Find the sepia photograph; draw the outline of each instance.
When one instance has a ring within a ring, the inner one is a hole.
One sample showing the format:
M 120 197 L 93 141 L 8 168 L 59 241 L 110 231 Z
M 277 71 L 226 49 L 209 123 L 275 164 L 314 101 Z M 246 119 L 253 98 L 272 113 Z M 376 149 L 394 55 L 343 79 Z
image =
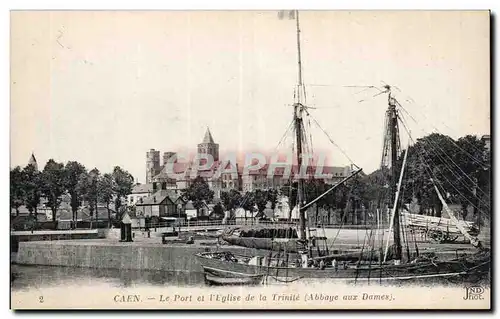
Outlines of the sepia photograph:
M 153 11 L 14 11 L 10 12 L 10 301 L 12 310 L 47 309 L 479 309 L 491 309 L 491 265 L 492 197 L 490 56 L 491 14 L 488 10 L 394 11 L 371 10 Z

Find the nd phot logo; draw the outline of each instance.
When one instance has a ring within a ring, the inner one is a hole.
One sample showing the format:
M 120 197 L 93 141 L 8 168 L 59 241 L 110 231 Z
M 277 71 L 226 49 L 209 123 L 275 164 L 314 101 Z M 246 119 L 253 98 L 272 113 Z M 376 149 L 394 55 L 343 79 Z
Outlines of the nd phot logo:
M 483 294 L 485 290 L 483 287 L 477 286 L 474 286 L 470 287 L 466 287 L 465 296 L 462 298 L 465 300 L 483 300 Z

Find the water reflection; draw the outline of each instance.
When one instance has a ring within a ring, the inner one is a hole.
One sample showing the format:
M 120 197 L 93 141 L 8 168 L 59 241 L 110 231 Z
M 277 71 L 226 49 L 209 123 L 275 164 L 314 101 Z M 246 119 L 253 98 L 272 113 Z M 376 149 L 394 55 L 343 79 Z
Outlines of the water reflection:
M 102 269 L 47 266 L 31 266 L 11 265 L 11 290 L 26 290 L 51 287 L 92 287 L 125 288 L 143 286 L 155 288 L 164 287 L 201 287 L 205 286 L 203 273 L 192 273 L 157 271 Z M 465 282 L 459 278 L 437 278 L 415 281 L 400 282 L 392 281 L 381 282 L 374 277 L 370 282 L 360 281 L 345 283 L 349 286 L 412 286 L 417 285 L 421 287 L 464 287 L 473 284 L 485 286 L 489 286 L 489 275 L 470 282 Z M 322 279 L 305 279 L 305 278 L 291 284 L 303 286 L 332 285 L 338 284 L 336 280 Z M 272 280 L 268 283 L 273 284 Z M 284 284 L 274 283 L 280 285 Z
M 204 281 L 203 274 L 199 273 L 168 272 L 162 271 L 126 270 L 81 268 L 49 266 L 28 266 L 12 265 L 11 270 L 11 290 L 22 289 L 61 286 L 75 286 L 73 285 L 85 286 L 100 285 L 104 284 L 111 287 L 124 288 L 140 285 L 159 286 L 200 286 L 204 285 Z

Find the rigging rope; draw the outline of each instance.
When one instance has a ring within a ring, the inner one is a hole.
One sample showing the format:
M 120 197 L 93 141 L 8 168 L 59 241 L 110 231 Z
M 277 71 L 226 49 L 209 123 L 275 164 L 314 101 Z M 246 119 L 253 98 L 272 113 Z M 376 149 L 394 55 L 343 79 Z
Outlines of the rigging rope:
M 462 180 L 459 175 L 460 174 L 455 171 L 447 164 L 445 159 L 439 153 L 436 148 L 438 148 L 446 155 L 443 149 L 438 146 L 434 143 L 430 141 L 429 140 L 429 144 L 433 144 L 431 146 L 432 150 L 436 156 L 440 159 L 442 163 L 453 175 L 457 180 L 459 182 L 466 188 L 469 188 L 469 185 L 465 184 L 463 180 Z M 482 189 L 467 176 L 465 172 L 464 173 L 457 164 L 448 156 L 447 156 L 462 172 L 474 185 L 471 186 L 474 187 L 479 190 L 485 195 L 488 196 Z M 483 204 L 489 209 L 490 205 L 482 200 L 479 196 L 475 195 L 473 196 L 477 198 L 477 200 Z M 443 176 L 451 185 L 451 182 L 443 175 Z M 407 130 L 407 128 L 403 121 L 401 121 L 403 125 L 404 125 Z M 422 149 L 424 149 L 425 150 L 423 146 Z M 432 158 L 432 156 L 428 157 Z M 455 189 L 458 191 L 456 188 Z
M 469 153 L 458 145 L 454 143 L 457 148 L 461 149 L 464 153 L 469 155 L 473 160 L 475 159 L 477 160 L 473 155 Z M 478 149 L 471 143 L 467 140 L 465 140 L 466 143 L 479 153 L 482 153 L 482 151 Z M 415 101 L 410 97 L 409 96 L 410 100 L 406 100 L 411 104 L 412 104 L 416 105 Z M 431 125 L 436 132 L 442 134 L 434 125 Z M 422 114 L 426 120 L 429 120 L 427 116 L 422 112 L 419 113 Z M 449 129 L 453 131 L 452 129 L 443 122 L 440 122 Z M 400 107 L 404 109 L 402 106 L 399 102 L 397 102 Z M 486 166 L 485 167 L 489 168 L 489 166 L 485 164 L 482 164 Z M 417 121 L 412 117 L 412 118 L 417 124 Z
M 294 121 L 292 120 L 288 126 L 285 132 L 279 141 L 276 147 L 276 151 L 282 143 L 283 143 L 286 138 L 287 135 L 291 128 L 293 128 Z
M 452 139 L 451 140 L 452 144 L 457 148 L 464 152 L 470 159 L 480 166 L 484 168 L 488 169 L 491 167 L 488 165 L 483 163 L 475 157 L 461 147 Z M 419 124 L 417 120 L 410 114 L 408 110 L 401 105 L 402 104 L 397 101 L 396 102 L 397 104 L 417 125 Z M 466 140 L 465 141 L 465 142 L 472 146 L 479 153 L 484 153 L 482 152 L 476 148 Z M 434 130 L 437 133 L 442 134 L 437 128 L 433 126 Z M 424 129 L 419 128 L 422 130 Z
M 472 187 L 476 187 L 482 194 L 488 197 L 490 196 L 484 192 L 475 181 L 470 178 L 461 168 L 438 144 L 434 142 L 429 139 L 428 142 L 431 146 L 436 154 L 442 162 L 450 171 L 462 184 L 464 186 L 467 188 L 469 185 L 464 184 L 458 175 L 460 175 L 461 174 L 453 170 L 447 162 L 447 161 L 443 159 L 439 152 L 437 152 L 437 148 L 438 149 L 460 170 L 463 175 L 464 176 L 473 184 Z M 448 140 L 453 141 L 451 138 Z
M 347 201 L 341 219 L 341 224 L 330 246 L 328 247 L 332 248 L 343 226 L 344 225 L 347 214 L 347 210 L 349 202 L 348 200 Z M 351 198 L 350 197 L 352 192 L 352 188 L 349 187 L 349 193 L 347 197 L 347 199 Z
M 475 208 L 481 213 L 483 212 L 476 206 L 466 197 L 444 176 L 442 177 L 456 190 L 458 194 L 468 202 L 471 206 Z M 424 162 L 422 162 L 429 171 L 431 176 L 429 176 L 439 183 L 439 179 L 435 176 L 430 166 L 424 156 L 421 155 L 421 160 L 422 158 Z M 407 126 L 404 126 L 407 131 L 408 134 L 413 143 L 415 143 L 409 132 L 406 127 Z M 422 147 L 422 151 L 426 152 L 427 155 L 429 155 L 426 150 Z M 443 191 L 446 193 L 442 185 L 440 185 Z
M 340 146 L 334 142 L 332 138 L 329 135 L 321 126 L 315 118 L 310 115 L 310 116 L 313 120 L 313 121 L 327 137 L 331 143 L 339 149 L 342 153 L 355 167 L 359 169 L 359 165 L 358 167 L 354 162 Z

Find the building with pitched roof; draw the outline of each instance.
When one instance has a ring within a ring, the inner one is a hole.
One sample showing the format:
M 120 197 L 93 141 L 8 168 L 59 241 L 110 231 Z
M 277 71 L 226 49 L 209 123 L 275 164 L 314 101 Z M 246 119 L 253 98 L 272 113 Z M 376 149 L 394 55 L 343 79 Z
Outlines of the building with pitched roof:
M 179 193 L 174 190 L 159 190 L 151 195 L 145 198 L 140 198 L 138 202 L 135 204 L 136 208 L 136 216 L 139 217 L 178 217 L 184 214 L 185 207 L 186 201 L 181 197 Z
M 127 205 L 130 206 L 134 206 L 141 198 L 143 199 L 149 197 L 153 192 L 153 184 L 138 184 L 140 183 L 133 185 L 132 192 L 128 195 L 127 196 Z

